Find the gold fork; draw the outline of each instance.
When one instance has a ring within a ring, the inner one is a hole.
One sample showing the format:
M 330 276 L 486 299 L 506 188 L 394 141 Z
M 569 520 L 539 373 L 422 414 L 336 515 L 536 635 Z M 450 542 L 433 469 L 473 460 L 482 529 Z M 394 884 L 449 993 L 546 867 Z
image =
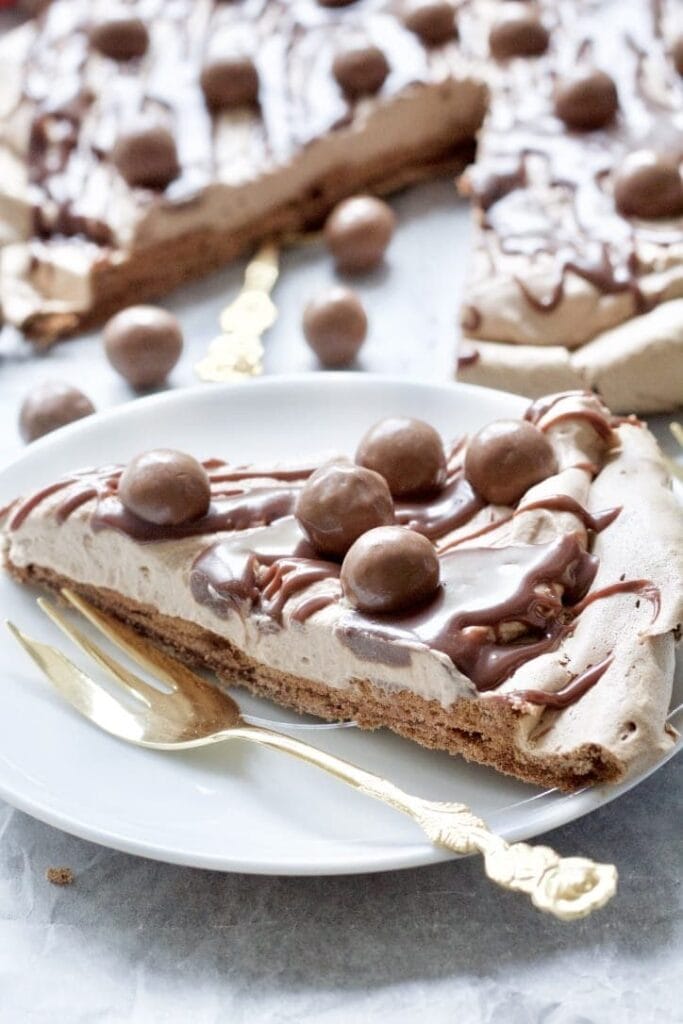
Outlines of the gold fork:
M 63 616 L 56 606 L 40 597 L 37 602 L 44 613 L 121 687 L 120 697 L 101 687 L 69 660 L 59 649 L 33 640 L 8 621 L 8 627 L 56 689 L 76 710 L 108 733 L 139 746 L 163 750 L 182 750 L 238 738 L 292 755 L 331 774 L 366 795 L 376 799 L 413 818 L 433 843 L 459 854 L 482 853 L 487 876 L 502 887 L 528 894 L 536 907 L 566 921 L 581 918 L 607 903 L 616 891 L 617 873 L 614 866 L 576 857 L 562 858 L 549 847 L 507 842 L 493 832 L 465 804 L 433 802 L 408 794 L 384 779 L 288 735 L 246 723 L 235 701 L 167 654 L 149 645 L 131 628 L 96 608 L 68 589 L 61 591 L 66 600 L 110 641 L 167 687 L 164 693 L 130 671 Z

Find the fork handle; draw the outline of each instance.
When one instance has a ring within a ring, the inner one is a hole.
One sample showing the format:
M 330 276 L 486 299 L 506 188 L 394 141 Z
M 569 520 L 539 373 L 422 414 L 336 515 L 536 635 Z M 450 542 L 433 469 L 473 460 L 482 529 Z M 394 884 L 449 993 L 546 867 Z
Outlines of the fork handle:
M 464 804 L 428 801 L 405 792 L 390 782 L 349 762 L 283 733 L 245 724 L 224 732 L 224 738 L 241 738 L 268 748 L 281 751 L 317 767 L 362 793 L 388 805 L 412 818 L 434 844 L 463 855 L 479 853 L 483 856 L 486 875 L 503 888 L 526 893 L 537 908 L 564 920 L 572 920 L 586 916 L 607 903 L 616 892 L 617 872 L 613 865 L 596 863 L 588 859 L 575 857 L 563 858 L 547 846 L 533 846 L 523 843 L 510 844 L 496 834 Z

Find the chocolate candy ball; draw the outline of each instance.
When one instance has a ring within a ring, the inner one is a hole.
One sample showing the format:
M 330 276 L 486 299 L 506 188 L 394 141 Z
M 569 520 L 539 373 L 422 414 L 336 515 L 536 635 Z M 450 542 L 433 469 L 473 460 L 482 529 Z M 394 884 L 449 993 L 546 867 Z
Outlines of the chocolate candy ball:
M 89 35 L 91 46 L 102 54 L 115 60 L 123 61 L 143 56 L 147 51 L 149 44 L 149 34 L 145 23 L 138 17 L 134 16 L 123 7 L 111 12 L 107 17 L 93 23 L 90 28 Z
M 202 71 L 200 81 L 207 105 L 213 110 L 226 109 L 247 105 L 255 105 L 258 98 L 259 83 L 257 70 L 252 59 L 245 55 L 235 55 L 212 59 L 206 63 Z
M 546 436 L 538 428 L 527 422 L 514 420 L 500 420 L 487 425 L 472 437 L 467 450 L 464 467 L 466 477 L 477 492 L 489 503 L 499 505 L 515 505 L 530 487 L 557 472 L 557 462 L 551 445 Z
M 342 589 L 347 600 L 361 611 L 376 614 L 389 614 L 418 608 L 437 592 L 440 578 L 440 566 L 434 545 L 424 536 L 401 526 L 388 526 L 373 529 L 365 533 L 352 545 L 343 562 L 341 573 Z
M 678 163 L 672 157 L 649 150 L 641 150 L 628 154 L 615 178 L 614 185 L 615 203 L 620 213 L 627 217 L 636 217 L 650 219 L 673 217 L 683 214 L 683 181 Z
M 453 4 L 447 0 L 407 0 L 403 12 L 403 21 L 408 29 L 418 35 L 424 44 L 428 46 L 436 46 L 444 43 L 456 35 L 455 14 Z
M 371 196 L 360 195 L 344 200 L 335 207 L 327 219 L 324 230 L 325 241 L 334 258 L 337 267 L 341 272 L 360 273 L 376 268 L 381 262 L 394 232 L 396 220 L 392 209 L 381 200 Z
M 35 388 L 28 394 L 21 405 L 19 419 L 19 430 L 24 442 L 30 442 L 54 430 L 94 413 L 95 407 L 88 397 L 75 387 L 60 381 L 46 381 Z
M 180 170 L 175 142 L 169 130 L 161 124 L 142 119 L 121 134 L 115 144 L 112 154 L 113 161 L 119 172 L 130 186 L 162 190 L 179 175 Z
M 195 520 L 206 514 L 209 508 L 211 495 L 209 478 L 203 466 L 189 454 L 169 449 L 158 449 L 145 452 L 132 459 L 125 468 L 119 481 L 118 496 L 123 505 L 132 513 L 145 521 L 162 526 L 174 526 Z
M 324 555 L 341 558 L 359 536 L 372 528 L 394 522 L 394 510 L 392 498 L 385 480 L 378 473 L 342 461 L 326 464 L 313 473 L 304 486 L 297 502 L 295 513 L 301 527 L 316 549 Z
M 431 492 L 443 486 L 446 478 L 446 458 L 441 437 L 433 427 L 421 420 L 408 418 L 392 417 L 379 421 L 362 438 L 356 454 L 356 463 L 381 474 L 385 479 L 394 498 Z
M 362 96 L 375 94 L 382 86 L 389 72 L 389 65 L 382 51 L 374 45 L 363 43 L 356 43 L 338 51 L 334 57 L 332 69 L 334 77 L 346 95 L 353 100 Z
M 537 15 L 528 9 L 525 4 L 515 3 L 501 6 L 503 10 L 491 28 L 489 36 L 489 46 L 491 54 L 499 61 L 516 57 L 525 57 L 538 56 L 546 52 L 549 42 L 549 33 Z
M 683 33 L 674 39 L 671 49 L 671 58 L 678 73 L 683 76 Z
M 571 129 L 582 131 L 598 129 L 604 127 L 613 121 L 618 108 L 618 97 L 614 80 L 606 72 L 596 69 L 580 69 L 572 75 L 561 80 L 555 94 L 555 113 Z
M 173 315 L 158 307 L 142 305 L 127 308 L 110 319 L 104 328 L 104 344 L 107 357 L 112 366 L 136 389 L 144 389 L 162 384 L 179 359 L 183 345 L 183 337 L 178 321 Z
M 356 294 L 348 288 L 338 286 L 332 288 L 310 301 L 304 310 L 303 325 L 305 337 L 311 349 L 315 352 L 324 367 L 339 367 L 348 365 L 353 361 L 364 341 L 367 333 L 367 317 L 360 301 Z

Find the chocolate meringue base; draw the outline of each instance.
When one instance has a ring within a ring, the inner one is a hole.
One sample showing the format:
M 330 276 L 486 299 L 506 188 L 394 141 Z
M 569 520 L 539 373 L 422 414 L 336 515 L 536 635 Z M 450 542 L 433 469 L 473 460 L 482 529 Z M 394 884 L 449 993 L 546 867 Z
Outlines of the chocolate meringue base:
M 627 766 L 611 751 L 597 742 L 585 743 L 566 752 L 535 752 L 529 737 L 530 705 L 517 706 L 503 699 L 457 698 L 449 707 L 408 690 L 386 690 L 366 679 L 354 679 L 342 689 L 331 687 L 326 683 L 292 675 L 257 662 L 225 638 L 185 620 L 164 615 L 152 607 L 135 602 L 111 590 L 82 584 L 35 565 L 24 568 L 6 566 L 21 583 L 38 583 L 58 592 L 65 586 L 161 645 L 192 667 L 211 670 L 228 687 L 237 685 L 283 706 L 330 721 L 353 721 L 364 730 L 386 729 L 429 748 L 445 751 L 542 787 L 556 787 L 568 793 L 588 785 L 617 782 L 626 774 Z
M 648 414 L 671 411 L 683 405 L 683 298 L 663 303 L 651 311 L 601 333 L 591 341 L 572 351 L 560 345 L 526 345 L 468 338 L 464 338 L 456 374 L 459 381 L 508 391 L 534 399 L 550 392 L 587 389 L 596 390 L 614 412 Z

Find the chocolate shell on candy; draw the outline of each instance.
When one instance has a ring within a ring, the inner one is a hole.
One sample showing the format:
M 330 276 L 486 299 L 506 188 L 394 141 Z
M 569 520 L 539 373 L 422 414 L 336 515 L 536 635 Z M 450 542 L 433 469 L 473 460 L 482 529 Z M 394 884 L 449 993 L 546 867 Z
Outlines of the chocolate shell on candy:
M 385 478 L 394 497 L 402 497 L 429 493 L 439 489 L 446 481 L 446 458 L 443 443 L 437 431 L 429 424 L 421 420 L 402 417 L 390 417 L 378 422 L 364 435 L 356 452 L 356 463 L 379 473 Z
M 325 241 L 340 272 L 361 273 L 374 269 L 380 264 L 394 232 L 396 220 L 395 216 L 388 204 L 373 196 L 354 196 L 339 203 L 333 210 L 326 221 L 324 231 Z
M 439 585 L 440 568 L 436 550 L 427 538 L 402 526 L 387 526 L 370 530 L 358 538 L 347 553 L 342 565 L 341 582 L 344 595 L 352 605 L 362 611 L 377 614 L 387 614 L 418 608 L 434 595 Z
M 415 516 L 398 523 L 408 504 L 417 510 L 422 500 L 396 501 L 396 523 L 385 478 L 351 463 L 255 465 L 211 459 L 202 464 L 178 451 L 145 452 L 122 469 L 109 463 L 83 470 L 78 464 L 64 478 L 35 480 L 36 491 L 18 496 L 0 515 L 4 566 L 21 582 L 71 588 L 115 615 L 124 615 L 139 631 L 226 681 L 327 720 L 353 720 L 361 728 L 386 727 L 427 747 L 459 754 L 535 784 L 572 789 L 621 780 L 671 754 L 675 740 L 667 720 L 683 606 L 683 518 L 658 445 L 644 423 L 613 416 L 592 394 L 577 392 L 542 396 L 520 419 L 491 425 L 472 439 L 466 469 L 487 493 L 496 482 L 532 485 L 515 509 L 469 500 L 463 474 L 464 441 L 451 449 L 448 484 L 423 504 L 440 506 L 437 527 L 428 540 Z M 555 468 L 544 449 L 547 438 L 564 469 L 536 488 L 532 481 Z M 385 388 L 365 389 L 365 401 L 392 402 Z M 333 429 L 349 441 L 342 410 Z M 448 416 L 448 398 L 433 395 L 442 417 Z M 493 502 L 514 502 L 515 494 L 489 493 Z M 454 409 L 449 434 L 462 426 L 461 410 Z M 238 421 L 230 449 L 239 452 Z M 325 405 L 315 401 L 302 422 Z M 309 451 L 326 440 L 314 436 Z M 619 444 L 604 444 L 613 431 Z
M 333 61 L 332 72 L 339 85 L 347 96 L 356 99 L 378 93 L 389 73 L 389 64 L 382 50 L 377 46 L 361 41 L 355 41 L 338 50 Z
M 104 329 L 104 344 L 106 355 L 114 369 L 136 389 L 149 388 L 163 384 L 180 357 L 183 345 L 183 336 L 177 318 L 165 310 L 152 306 L 131 306 L 117 314 L 109 320 Z
M 78 389 L 64 382 L 56 381 L 47 381 L 34 388 L 26 397 L 21 405 L 19 419 L 19 430 L 24 442 L 31 442 L 54 430 L 85 417 L 95 412 L 95 407 L 89 398 Z
M 165 189 L 180 173 L 180 168 L 175 140 L 167 127 L 148 118 L 141 118 L 125 127 L 115 143 L 112 153 L 113 162 L 122 176 L 130 186 L 159 190 Z
M 366 313 L 358 296 L 348 288 L 336 286 L 317 296 L 308 303 L 304 311 L 303 322 L 304 334 L 307 342 L 323 366 L 331 368 L 348 366 L 354 360 L 365 340 L 368 324 Z
M 613 121 L 618 109 L 618 97 L 614 79 L 602 70 L 588 68 L 577 70 L 572 74 L 561 79 L 555 91 L 555 113 L 569 128 L 580 131 L 586 131 L 605 127 Z
M 614 183 L 615 205 L 624 216 L 651 219 L 674 217 L 683 215 L 683 179 L 679 162 L 674 157 L 649 150 L 639 150 L 628 155 L 617 172 Z
M 394 508 L 392 498 L 384 478 L 372 471 L 343 461 L 336 461 L 322 466 L 311 475 L 300 493 L 295 510 L 295 514 L 302 529 L 316 549 L 322 554 L 334 557 L 343 557 L 360 535 L 375 527 L 392 524 L 394 520 Z
M 528 3 L 499 3 L 500 13 L 494 22 L 489 35 L 489 44 L 491 55 L 498 60 L 505 60 L 516 57 L 532 57 L 541 55 L 547 50 L 549 42 L 549 33 L 538 15 Z
M 557 472 L 557 463 L 553 449 L 545 434 L 531 423 L 515 420 L 500 420 L 485 426 L 470 440 L 465 460 L 465 474 L 472 486 L 486 501 L 496 505 L 515 505 L 529 488 Z
M 683 33 L 681 33 L 674 40 L 671 47 L 671 56 L 674 66 L 679 74 L 679 75 L 683 76 Z
M 139 17 L 132 14 L 122 5 L 109 11 L 105 17 L 94 21 L 90 27 L 89 36 L 91 46 L 105 56 L 118 61 L 124 61 L 142 57 L 147 51 L 149 44 L 149 32 L 143 20 Z
M 435 46 L 443 44 L 457 35 L 454 4 L 449 0 L 406 0 L 403 11 L 403 23 L 420 38 L 426 46 Z
M 258 73 L 252 57 L 244 54 L 238 54 L 221 57 L 215 57 L 207 61 L 202 70 L 200 80 L 207 106 L 215 111 L 242 106 L 255 105 L 258 99 L 259 84 Z
M 156 449 L 141 453 L 129 462 L 122 473 L 118 487 L 118 496 L 125 508 L 144 521 L 161 526 L 175 526 L 195 520 L 205 515 L 209 508 L 211 497 L 209 477 L 203 466 L 189 454 L 169 449 Z

